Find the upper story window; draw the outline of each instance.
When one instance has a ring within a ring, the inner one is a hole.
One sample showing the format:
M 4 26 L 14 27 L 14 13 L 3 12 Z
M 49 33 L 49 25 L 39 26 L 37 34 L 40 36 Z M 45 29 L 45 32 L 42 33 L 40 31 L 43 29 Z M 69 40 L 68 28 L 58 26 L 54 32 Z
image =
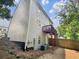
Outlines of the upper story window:
M 40 44 L 40 35 L 38 38 L 38 44 Z

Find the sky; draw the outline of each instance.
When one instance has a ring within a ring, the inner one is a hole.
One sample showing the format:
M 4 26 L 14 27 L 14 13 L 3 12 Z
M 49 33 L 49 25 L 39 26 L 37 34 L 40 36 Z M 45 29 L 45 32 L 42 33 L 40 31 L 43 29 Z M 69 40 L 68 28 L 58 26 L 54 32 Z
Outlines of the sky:
M 59 25 L 59 20 L 60 20 L 58 16 L 57 18 L 57 13 L 61 11 L 63 8 L 63 7 L 67 1 L 68 0 L 38 0 L 38 1 L 43 8 L 44 10 L 51 19 L 53 21 L 53 25 L 56 29 Z M 21 0 L 15 0 L 14 4 L 15 2 L 16 6 L 15 8 L 15 6 L 13 7 L 8 8 L 11 10 L 11 15 L 13 15 L 16 10 L 16 8 L 18 5 L 20 1 Z M 6 19 L 2 20 L 0 20 L 0 24 L 1 26 L 5 26 L 8 27 L 9 26 L 9 22 L 11 21 L 6 21 Z M 8 25 L 5 25 L 6 24 Z
M 45 11 L 51 19 L 53 21 L 53 25 L 56 29 L 59 25 L 59 22 L 60 18 L 56 16 L 59 14 L 57 13 L 64 9 L 64 7 L 66 4 L 67 0 L 39 0 L 39 2 Z
M 7 19 L 1 19 L 0 17 L 0 26 L 7 27 L 9 26 L 10 22 L 10 21 L 5 20 Z M 11 6 L 13 7 L 9 7 L 9 8 L 11 11 L 11 15 L 13 15 L 16 10 L 16 7 L 17 5 L 18 6 L 20 0 L 15 0 L 14 4 L 15 3 L 16 6 Z

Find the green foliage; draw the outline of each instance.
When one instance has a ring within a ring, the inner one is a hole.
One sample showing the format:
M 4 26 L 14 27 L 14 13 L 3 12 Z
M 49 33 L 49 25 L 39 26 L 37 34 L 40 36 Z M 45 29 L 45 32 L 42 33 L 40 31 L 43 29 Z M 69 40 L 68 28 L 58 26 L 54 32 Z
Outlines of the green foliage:
M 8 8 L 9 7 L 14 6 L 13 0 L 0 0 L 0 17 L 4 18 L 8 18 L 6 19 L 11 18 L 10 11 Z
M 63 20 L 60 24 L 59 28 L 58 26 L 58 31 L 60 32 L 58 32 L 60 37 L 61 36 L 62 36 L 68 39 L 70 39 L 79 40 L 79 4 L 77 4 L 70 0 L 67 4 L 66 7 L 65 11 L 64 12 L 60 12 L 59 15 Z

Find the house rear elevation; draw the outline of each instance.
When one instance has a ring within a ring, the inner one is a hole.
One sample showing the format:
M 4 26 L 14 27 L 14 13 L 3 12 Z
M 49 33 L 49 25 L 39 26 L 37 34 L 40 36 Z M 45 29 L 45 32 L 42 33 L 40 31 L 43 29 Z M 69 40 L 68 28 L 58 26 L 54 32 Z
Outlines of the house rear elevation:
M 35 50 L 39 49 L 40 46 L 46 44 L 48 44 L 48 35 L 42 32 L 42 28 L 43 26 L 52 24 L 52 21 L 50 19 L 39 4 L 38 4 L 36 0 L 21 0 L 19 5 L 16 10 L 15 14 L 13 16 L 9 29 L 8 36 L 9 36 L 11 41 L 20 42 L 26 43 L 25 44 L 25 48 L 24 46 L 25 49 L 33 47 Z

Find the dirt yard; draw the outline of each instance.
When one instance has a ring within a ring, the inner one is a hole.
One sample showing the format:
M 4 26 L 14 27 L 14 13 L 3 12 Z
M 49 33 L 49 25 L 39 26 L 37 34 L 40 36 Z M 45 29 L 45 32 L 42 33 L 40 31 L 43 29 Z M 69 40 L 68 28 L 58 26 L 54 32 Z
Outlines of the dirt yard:
M 20 48 L 15 45 L 17 44 L 14 44 L 11 42 L 7 40 L 0 40 L 0 59 L 79 59 L 79 51 L 71 50 L 58 47 L 57 48 L 53 47 L 53 49 L 51 48 L 48 49 L 43 51 L 39 50 L 35 51 L 34 50 L 30 51 L 23 51 L 19 49 Z
M 65 56 L 64 52 L 65 52 L 63 48 L 58 48 L 54 50 L 53 53 L 54 54 L 49 53 L 45 54 L 42 56 L 41 56 L 38 58 L 36 59 L 65 59 Z
M 59 48 L 53 51 L 55 52 L 52 54 L 48 53 L 50 54 L 45 54 L 37 59 L 79 59 L 79 51 L 67 49 Z
M 2 38 L 0 41 L 0 59 L 64 59 L 64 48 L 54 47 L 48 48 L 48 49 L 43 51 L 39 50 L 34 50 L 26 51 L 22 51 L 17 45 L 12 42 L 11 43 L 8 39 Z
M 65 52 L 64 48 L 53 48 L 55 49 L 50 49 L 43 51 L 38 50 L 36 51 L 32 51 L 34 50 L 27 52 L 22 52 L 20 51 L 21 52 L 17 51 L 17 54 L 16 52 L 17 56 L 21 56 L 25 58 L 23 59 L 65 59 Z

